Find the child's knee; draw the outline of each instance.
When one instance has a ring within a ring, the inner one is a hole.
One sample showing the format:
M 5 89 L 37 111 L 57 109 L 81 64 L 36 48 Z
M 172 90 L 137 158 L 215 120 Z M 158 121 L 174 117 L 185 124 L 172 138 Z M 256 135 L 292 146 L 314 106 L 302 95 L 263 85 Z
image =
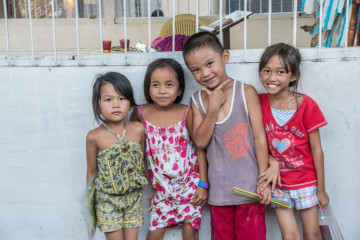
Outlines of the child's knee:
M 306 233 L 304 233 L 304 239 L 309 240 L 322 240 L 322 238 L 321 233 L 319 229 L 316 230 L 315 228 L 314 230 Z

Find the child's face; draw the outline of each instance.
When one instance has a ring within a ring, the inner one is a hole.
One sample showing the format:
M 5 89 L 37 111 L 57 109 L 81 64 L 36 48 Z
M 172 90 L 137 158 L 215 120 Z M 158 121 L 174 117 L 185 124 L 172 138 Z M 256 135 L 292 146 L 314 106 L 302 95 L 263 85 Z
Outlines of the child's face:
M 167 107 L 174 103 L 177 97 L 181 95 L 181 91 L 179 89 L 179 83 L 177 79 L 176 75 L 173 69 L 169 67 L 164 67 L 160 68 L 156 68 L 151 75 L 149 92 L 150 90 L 150 96 L 154 103 L 155 104 L 161 107 Z
M 130 101 L 126 99 L 123 95 L 118 93 L 115 89 L 113 85 L 109 83 L 104 84 L 106 85 L 101 86 L 100 93 L 100 97 L 99 104 L 101 113 L 107 122 L 119 122 L 125 119 L 127 115 L 130 108 Z
M 296 76 L 295 76 L 290 72 L 287 73 L 284 67 L 284 65 L 282 61 L 278 55 L 274 55 L 274 56 L 270 58 L 263 69 L 262 68 L 260 74 L 262 82 L 262 83 L 267 92 L 271 94 L 280 94 L 280 93 L 289 91 L 288 89 L 290 82 L 296 81 Z
M 205 46 L 192 52 L 185 57 L 186 64 L 194 77 L 199 84 L 208 88 L 213 89 L 228 79 L 225 68 L 225 64 L 229 61 L 229 53 L 226 49 L 222 55 L 215 51 L 210 47 Z

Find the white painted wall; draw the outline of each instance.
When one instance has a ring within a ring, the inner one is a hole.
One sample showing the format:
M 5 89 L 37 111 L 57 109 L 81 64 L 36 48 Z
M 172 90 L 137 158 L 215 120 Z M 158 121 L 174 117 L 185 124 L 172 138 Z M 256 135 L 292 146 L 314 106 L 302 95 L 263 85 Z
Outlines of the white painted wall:
M 1 83 L 0 88 L 0 104 L 1 114 L 0 121 L 1 145 L 0 170 L 0 240 L 28 239 L 45 240 L 87 239 L 83 212 L 86 167 L 85 152 L 85 139 L 87 132 L 95 126 L 91 108 L 91 89 L 95 74 L 110 71 L 119 71 L 126 75 L 131 81 L 135 90 L 137 103 L 143 103 L 142 82 L 146 66 L 106 66 L 102 67 L 63 67 L 59 68 L 37 67 L 14 67 L 0 68 Z M 359 188 L 360 150 L 359 137 L 360 107 L 358 93 L 360 86 L 360 59 L 344 60 L 337 59 L 324 61 L 305 61 L 302 65 L 301 91 L 305 92 L 317 101 L 329 123 L 321 131 L 322 142 L 325 155 L 326 186 L 335 215 L 346 240 L 356 240 L 360 234 L 359 206 L 360 194 Z M 258 80 L 257 63 L 239 63 L 233 62 L 226 67 L 230 76 L 254 85 L 259 91 L 263 91 Z M 268 208 L 267 213 L 268 239 L 280 240 L 279 231 L 272 210 Z M 204 240 L 210 239 L 210 227 L 209 211 L 205 210 L 200 237 Z M 184 103 L 188 101 L 192 92 L 199 88 L 186 69 L 187 88 Z M 167 232 L 166 239 L 181 239 L 180 230 L 171 230 Z M 149 220 L 146 212 L 146 223 L 140 230 L 139 239 L 145 239 Z M 103 233 L 97 232 L 96 239 L 104 239 Z M 232 59 L 237 58 L 236 51 Z M 147 206 L 144 202 L 144 213 Z

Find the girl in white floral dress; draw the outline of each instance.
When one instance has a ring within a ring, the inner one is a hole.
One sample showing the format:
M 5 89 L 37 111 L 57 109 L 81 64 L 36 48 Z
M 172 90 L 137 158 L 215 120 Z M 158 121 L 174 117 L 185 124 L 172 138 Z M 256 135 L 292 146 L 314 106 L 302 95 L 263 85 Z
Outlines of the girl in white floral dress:
M 190 107 L 179 103 L 182 98 L 185 88 L 184 73 L 179 63 L 172 59 L 156 59 L 149 65 L 144 79 L 144 93 L 148 104 L 138 107 L 134 112 L 132 118 L 143 122 L 145 126 L 146 142 L 146 150 L 145 154 L 147 158 L 149 179 L 154 188 L 148 198 L 150 215 L 150 225 L 147 239 L 163 239 L 166 229 L 181 226 L 183 230 L 183 239 L 199 239 L 199 232 L 201 221 L 202 205 L 206 203 L 208 186 L 207 179 L 207 165 L 204 150 L 196 150 L 190 138 L 192 126 L 192 113 Z

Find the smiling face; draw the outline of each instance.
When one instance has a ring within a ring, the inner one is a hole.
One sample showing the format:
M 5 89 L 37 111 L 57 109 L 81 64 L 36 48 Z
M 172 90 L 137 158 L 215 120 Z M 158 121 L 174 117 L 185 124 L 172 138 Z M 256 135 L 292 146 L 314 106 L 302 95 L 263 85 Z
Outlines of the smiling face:
M 190 71 L 200 85 L 204 86 L 210 89 L 214 89 L 223 82 L 227 80 L 228 78 L 226 74 L 225 65 L 229 59 L 229 53 L 226 49 L 222 55 L 217 52 L 210 47 L 204 46 L 189 53 L 185 58 L 186 63 Z
M 289 84 L 297 80 L 297 77 L 292 74 L 292 72 L 286 72 L 285 66 L 279 56 L 280 55 L 273 55 L 261 70 L 260 73 L 262 83 L 267 92 L 271 94 L 278 95 L 285 93 L 287 94 L 289 90 Z
M 175 101 L 177 97 L 181 95 L 181 90 L 179 90 L 179 82 L 175 73 L 173 69 L 169 67 L 159 67 L 154 70 L 151 75 L 149 92 L 151 98 L 156 105 L 160 107 L 168 107 L 172 105 Z
M 100 94 L 99 105 L 101 113 L 107 122 L 119 122 L 125 120 L 126 117 L 130 108 L 130 101 L 126 99 L 123 95 L 118 93 L 115 89 L 113 85 L 109 83 L 105 83 L 107 84 L 102 85 L 100 89 Z

